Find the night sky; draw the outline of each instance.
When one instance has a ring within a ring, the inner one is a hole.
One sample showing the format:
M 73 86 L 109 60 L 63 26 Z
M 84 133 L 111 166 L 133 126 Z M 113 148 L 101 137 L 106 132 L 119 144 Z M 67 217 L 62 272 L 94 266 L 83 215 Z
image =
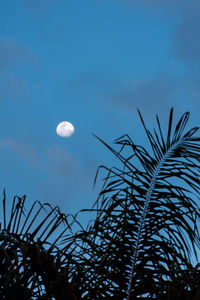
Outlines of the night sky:
M 154 0 L 42 0 L 1 1 L 0 8 L 0 161 L 0 192 L 5 188 L 8 197 L 27 195 L 29 204 L 36 200 L 60 206 L 61 210 L 67 213 L 91 207 L 97 197 L 99 186 L 93 190 L 93 182 L 98 166 L 103 164 L 112 167 L 117 161 L 110 152 L 95 138 L 93 133 L 110 144 L 121 135 L 128 133 L 136 143 L 146 145 L 146 138 L 137 113 L 137 108 L 141 109 L 142 115 L 151 129 L 155 123 L 155 114 L 159 115 L 162 123 L 166 125 L 170 107 L 174 106 L 176 119 L 185 111 L 191 111 L 190 126 L 199 126 L 200 96 L 200 41 L 199 37 L 200 19 L 200 1 Z M 69 138 L 61 138 L 56 133 L 56 127 L 60 121 L 69 121 L 75 126 L 75 134 Z

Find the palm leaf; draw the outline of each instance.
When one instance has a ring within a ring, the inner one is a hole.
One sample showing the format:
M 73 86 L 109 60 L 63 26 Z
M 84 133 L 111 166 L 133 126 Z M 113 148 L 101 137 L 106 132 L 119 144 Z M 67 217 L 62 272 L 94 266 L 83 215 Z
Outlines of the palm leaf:
M 10 211 L 7 208 L 7 202 L 5 190 L 4 191 L 1 226 L 0 237 L 0 298 L 12 300 L 23 299 L 54 299 L 58 300 L 71 299 L 80 299 L 81 292 L 79 290 L 78 278 L 77 276 L 78 270 L 77 263 L 73 261 L 73 256 L 63 250 L 67 247 L 61 247 L 63 236 L 73 236 L 71 225 L 77 221 L 69 215 L 62 214 L 58 207 L 53 208 L 48 204 L 43 205 L 38 201 L 34 202 L 30 209 L 26 213 L 25 204 L 26 197 L 14 197 Z M 73 277 L 76 282 L 71 279 Z
M 196 248 L 200 246 L 197 225 L 199 221 L 199 212 L 196 200 L 199 193 L 199 172 L 200 136 L 193 136 L 198 130 L 198 126 L 184 133 L 185 127 L 189 118 L 189 113 L 183 114 L 173 131 L 173 109 L 170 110 L 168 129 L 165 142 L 159 119 L 157 116 L 158 131 L 154 130 L 154 135 L 148 130 L 140 112 L 139 115 L 152 149 L 153 156 L 143 147 L 135 144 L 128 135 L 123 136 L 114 142 L 122 147 L 117 151 L 102 140 L 98 138 L 122 163 L 123 169 L 102 167 L 99 168 L 108 171 L 98 202 L 98 222 L 102 225 L 100 238 L 105 239 L 105 225 L 108 221 L 108 228 L 113 227 L 116 221 L 120 224 L 127 223 L 126 228 L 123 234 L 128 248 L 124 247 L 127 256 L 132 257 L 131 262 L 126 260 L 125 276 L 123 294 L 127 288 L 127 277 L 129 277 L 129 299 L 133 298 L 142 291 L 141 282 L 151 282 L 145 292 L 151 293 L 152 282 L 158 287 L 159 278 L 170 278 L 174 264 L 179 268 L 191 266 L 191 253 L 197 256 Z M 121 154 L 128 146 L 133 153 L 127 157 Z M 124 211 L 125 218 L 118 214 L 119 206 Z M 113 232 L 112 242 L 117 238 Z M 113 256 L 111 250 L 107 255 Z M 109 247 L 109 241 L 104 243 Z

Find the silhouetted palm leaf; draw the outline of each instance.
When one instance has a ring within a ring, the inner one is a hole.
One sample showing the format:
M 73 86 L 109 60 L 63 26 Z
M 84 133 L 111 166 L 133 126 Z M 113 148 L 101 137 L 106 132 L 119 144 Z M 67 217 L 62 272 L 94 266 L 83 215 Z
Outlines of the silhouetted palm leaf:
M 6 206 L 6 196 L 4 190 L 3 207 L 3 212 L 0 235 L 0 298 L 5 300 L 38 299 L 54 299 L 58 300 L 71 299 L 79 299 L 81 294 L 79 290 L 78 279 L 74 281 L 76 276 L 77 268 L 70 254 L 66 257 L 65 253 L 59 245 L 61 238 L 68 232 L 71 236 L 71 225 L 76 220 L 72 219 L 70 225 L 68 221 L 69 217 L 61 213 L 57 207 L 52 208 L 47 204 L 42 205 L 39 201 L 34 202 L 29 211 L 25 214 L 25 203 L 26 197 L 14 197 L 10 213 Z M 70 271 L 72 263 L 74 267 L 73 273 Z
M 189 117 L 189 112 L 182 115 L 173 132 L 172 124 L 173 118 L 173 109 L 171 109 L 169 119 L 167 136 L 165 141 L 161 128 L 160 122 L 157 116 L 158 132 L 154 129 L 154 135 L 148 130 L 140 113 L 140 117 L 153 151 L 153 156 L 143 147 L 135 144 L 128 135 L 123 136 L 114 142 L 120 145 L 121 149 L 117 151 L 98 138 L 107 148 L 115 154 L 122 164 L 122 169 L 114 167 L 115 168 L 99 167 L 107 171 L 103 188 L 96 204 L 97 218 L 94 224 L 89 229 L 91 233 L 90 241 L 96 249 L 89 258 L 94 260 L 96 264 L 88 284 L 93 285 L 96 292 L 96 299 L 102 299 L 119 295 L 119 299 L 125 298 L 129 284 L 129 298 L 134 299 L 143 295 L 160 298 L 160 289 L 164 296 L 167 292 L 167 284 L 175 278 L 179 278 L 184 269 L 192 269 L 191 260 L 191 254 L 197 255 L 196 250 L 199 245 L 199 234 L 197 225 L 199 221 L 199 210 L 197 202 L 199 193 L 199 169 L 200 137 L 193 135 L 198 131 L 197 126 L 184 134 L 185 126 Z M 128 146 L 132 152 L 128 157 L 121 154 Z M 128 284 L 130 276 L 132 272 L 130 283 Z

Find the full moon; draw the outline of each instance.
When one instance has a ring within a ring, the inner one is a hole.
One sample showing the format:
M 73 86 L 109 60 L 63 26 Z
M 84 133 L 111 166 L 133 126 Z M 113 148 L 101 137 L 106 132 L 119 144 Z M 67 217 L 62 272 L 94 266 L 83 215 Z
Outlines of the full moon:
M 64 121 L 60 123 L 59 123 L 56 129 L 57 134 L 62 137 L 69 137 L 73 135 L 74 131 L 74 127 L 70 122 Z

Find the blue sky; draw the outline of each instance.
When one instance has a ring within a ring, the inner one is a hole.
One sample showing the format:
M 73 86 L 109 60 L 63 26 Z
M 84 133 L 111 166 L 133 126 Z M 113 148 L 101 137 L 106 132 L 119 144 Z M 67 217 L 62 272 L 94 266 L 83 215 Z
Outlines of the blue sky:
M 168 118 L 169 108 L 174 105 L 176 117 L 189 110 L 191 114 L 190 125 L 199 126 L 200 94 L 199 76 L 200 72 L 200 46 L 199 33 L 200 21 L 199 14 L 200 2 L 194 0 L 184 1 L 132 0 L 67 0 L 18 0 L 2 1 L 0 12 L 0 127 L 0 189 L 6 188 L 8 196 L 27 194 L 29 201 L 38 200 L 60 206 L 64 212 L 75 212 L 80 209 L 91 207 L 96 199 L 99 188 L 93 189 L 93 180 L 98 166 L 102 164 L 113 166 L 117 160 L 94 138 L 93 133 L 110 143 L 116 138 L 127 133 L 138 143 L 147 143 L 137 112 L 138 107 L 151 129 L 157 113 L 165 124 Z M 70 139 L 63 139 L 56 135 L 56 125 L 63 120 L 72 122 L 75 128 L 75 133 Z

